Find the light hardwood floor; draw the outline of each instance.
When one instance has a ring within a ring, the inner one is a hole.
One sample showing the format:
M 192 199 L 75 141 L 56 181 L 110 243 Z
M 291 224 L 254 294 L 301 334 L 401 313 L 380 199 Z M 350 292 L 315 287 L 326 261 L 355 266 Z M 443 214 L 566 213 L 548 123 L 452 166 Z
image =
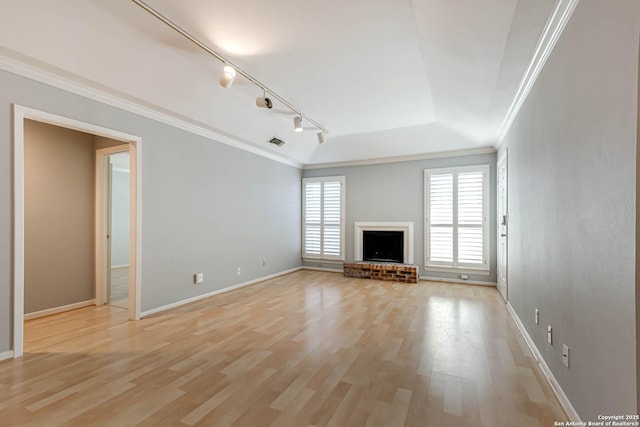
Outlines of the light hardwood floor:
M 25 355 L 22 359 L 0 363 L 0 424 L 20 426 L 129 426 L 376 426 L 552 426 L 554 420 L 567 421 L 494 288 L 423 282 L 411 285 L 341 277 L 334 273 L 302 271 L 157 314 L 139 321 L 118 324 L 75 337 Z
M 128 299 L 129 291 L 129 266 L 111 268 L 111 288 L 109 305 L 124 308 L 128 308 L 129 298 Z
M 128 322 L 128 310 L 122 308 L 105 305 L 100 307 L 92 306 L 27 321 L 24 324 L 24 353 L 30 353 L 43 349 L 45 352 L 47 347 L 65 342 L 98 332 L 111 327 Z

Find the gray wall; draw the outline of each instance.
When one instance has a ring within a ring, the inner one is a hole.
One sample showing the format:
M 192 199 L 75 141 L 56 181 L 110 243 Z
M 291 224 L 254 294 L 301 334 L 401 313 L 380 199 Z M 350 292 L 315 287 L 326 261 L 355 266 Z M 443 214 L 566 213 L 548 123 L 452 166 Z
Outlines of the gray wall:
M 638 54 L 638 38 L 640 27 L 640 3 L 636 0 L 581 0 L 505 140 L 502 147 L 508 146 L 509 173 L 509 300 L 582 420 L 596 420 L 599 414 L 637 414 L 636 384 L 635 273 L 635 226 Z M 569 370 L 562 365 L 562 343 L 571 347 L 571 362 Z M 554 333 L 554 346 L 546 343 L 546 325 L 552 325 Z M 540 326 L 534 323 L 534 308 L 540 308 Z
M 140 116 L 0 70 L 0 210 L 0 336 L 0 352 L 11 349 L 13 272 L 12 264 L 12 102 L 139 136 L 143 139 L 142 162 L 142 311 L 147 310 L 288 269 L 300 266 L 300 231 L 301 173 L 299 169 L 281 164 Z M 191 275 L 196 272 L 205 272 L 205 284 L 193 285 Z M 242 275 L 236 276 L 237 266 L 242 267 Z M 262 266 L 262 257 L 267 258 L 267 266 Z
M 489 164 L 490 168 L 490 275 L 471 275 L 470 280 L 496 282 L 496 164 L 496 153 L 486 154 L 370 165 L 304 170 L 303 177 L 312 177 L 342 175 L 346 176 L 346 259 L 354 259 L 354 221 L 414 221 L 414 263 L 420 267 L 421 275 L 446 278 L 457 278 L 459 274 L 424 271 L 424 169 Z M 305 261 L 305 265 L 323 266 L 329 268 L 341 268 L 341 265 Z
M 95 168 L 93 136 L 88 134 L 32 121 L 26 119 L 24 128 L 25 148 L 25 314 L 94 299 L 94 184 Z
M 143 245 L 145 252 L 143 256 L 143 311 L 148 309 L 266 275 L 300 266 L 301 171 L 222 144 L 214 144 L 204 139 L 167 127 L 162 134 L 148 137 L 152 146 L 145 153 L 143 211 Z M 192 286 L 192 273 L 204 272 L 205 284 Z M 236 267 L 241 267 L 242 275 L 236 276 Z M 267 267 L 262 266 L 262 258 L 267 259 Z
M 122 266 L 129 265 L 129 250 L 130 242 L 129 238 L 130 218 L 130 182 L 129 171 L 113 170 L 112 174 L 111 187 L 112 200 L 111 207 L 111 231 L 110 235 L 111 253 L 111 266 Z M 128 156 L 128 153 L 119 154 L 119 156 Z

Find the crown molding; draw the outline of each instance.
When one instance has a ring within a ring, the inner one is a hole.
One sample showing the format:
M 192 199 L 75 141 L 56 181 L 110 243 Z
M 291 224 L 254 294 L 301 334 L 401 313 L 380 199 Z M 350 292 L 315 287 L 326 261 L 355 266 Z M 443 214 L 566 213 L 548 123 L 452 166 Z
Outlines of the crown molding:
M 57 73 L 9 56 L 6 51 L 0 51 L 0 69 L 63 90 L 142 116 L 203 137 L 281 163 L 298 168 L 302 168 L 302 163 L 281 155 L 274 153 L 207 128 L 187 121 L 177 115 L 170 114 L 111 93 L 103 89 L 98 89 L 71 77 L 67 77 Z
M 532 88 L 539 74 L 556 44 L 573 12 L 578 4 L 579 0 L 558 0 L 553 11 L 548 19 L 541 36 L 538 42 L 533 56 L 522 78 L 515 96 L 499 129 L 497 141 L 494 147 L 497 149 L 501 144 Z
M 402 162 L 443 158 L 496 153 L 496 151 L 492 146 L 486 147 L 459 150 L 403 156 L 378 158 L 353 161 L 351 161 L 310 164 L 305 164 L 302 169 L 306 170 L 333 168 L 342 167 L 361 166 L 378 164 Z

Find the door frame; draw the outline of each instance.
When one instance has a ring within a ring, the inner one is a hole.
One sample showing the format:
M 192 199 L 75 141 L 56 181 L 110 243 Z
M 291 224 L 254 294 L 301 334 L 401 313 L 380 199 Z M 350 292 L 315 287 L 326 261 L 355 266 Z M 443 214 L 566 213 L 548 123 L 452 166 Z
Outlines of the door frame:
M 108 293 L 110 277 L 110 239 L 106 237 L 110 232 L 110 204 L 109 199 L 111 195 L 109 155 L 126 152 L 130 154 L 130 178 L 131 174 L 131 151 L 129 145 L 120 145 L 96 150 L 95 163 L 95 284 L 95 305 L 107 304 L 109 299 Z M 134 236 L 130 231 L 129 236 L 130 257 L 128 262 L 132 265 L 131 251 L 135 244 L 132 240 Z M 135 294 L 135 290 L 132 285 L 136 282 L 131 280 L 131 269 L 130 267 L 129 288 L 129 295 Z M 130 210 L 130 230 L 135 230 L 131 223 L 132 213 Z M 134 203 L 130 195 L 130 207 Z M 131 309 L 131 302 L 128 307 Z
M 13 357 L 18 358 L 23 355 L 24 333 L 24 233 L 25 229 L 24 216 L 25 171 L 24 156 L 24 120 L 28 119 L 129 143 L 131 188 L 130 245 L 130 287 L 134 292 L 130 292 L 129 311 L 129 319 L 136 320 L 140 319 L 141 295 L 141 195 L 141 160 L 142 138 L 133 135 L 16 104 L 13 104 L 13 140 L 14 144 L 13 173 L 14 188 L 13 201 L 14 210 L 13 255 Z
M 508 249 L 509 227 L 508 198 L 508 146 L 497 160 L 496 167 L 497 171 L 496 175 L 497 179 L 496 185 L 497 212 L 497 276 L 497 287 L 504 300 L 508 302 Z M 502 292 L 500 284 L 500 266 L 502 262 L 502 258 L 504 258 L 504 293 Z M 502 178 L 502 166 L 504 166 L 504 180 L 505 184 L 504 189 L 504 213 L 503 210 L 500 189 Z M 502 236 L 501 223 L 504 215 L 505 234 L 504 238 L 505 242 L 504 251 L 501 250 L 501 242 Z

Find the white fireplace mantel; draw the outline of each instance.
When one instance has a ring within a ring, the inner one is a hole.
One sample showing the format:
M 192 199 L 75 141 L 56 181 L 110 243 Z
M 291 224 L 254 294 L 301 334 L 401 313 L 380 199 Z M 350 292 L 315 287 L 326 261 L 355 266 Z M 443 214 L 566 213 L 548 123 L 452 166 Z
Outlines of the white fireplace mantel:
M 404 239 L 404 264 L 414 264 L 414 245 L 413 222 L 354 222 L 354 259 L 357 261 L 362 261 L 363 257 L 363 231 L 403 231 Z

